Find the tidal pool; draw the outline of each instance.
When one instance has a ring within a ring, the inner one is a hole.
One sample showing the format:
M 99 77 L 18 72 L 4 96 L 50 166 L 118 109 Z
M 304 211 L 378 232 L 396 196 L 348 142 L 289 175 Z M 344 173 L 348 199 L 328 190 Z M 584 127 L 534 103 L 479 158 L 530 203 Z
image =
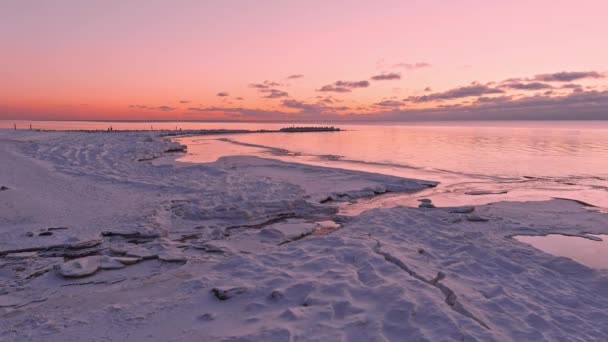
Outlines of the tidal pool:
M 576 236 L 571 236 L 559 234 L 550 234 L 548 235 L 523 235 L 513 236 L 514 239 L 529 244 L 542 251 L 553 255 L 566 257 L 585 265 L 593 268 L 604 269 L 608 269 L 608 235 L 591 235 L 590 233 L 588 238 Z

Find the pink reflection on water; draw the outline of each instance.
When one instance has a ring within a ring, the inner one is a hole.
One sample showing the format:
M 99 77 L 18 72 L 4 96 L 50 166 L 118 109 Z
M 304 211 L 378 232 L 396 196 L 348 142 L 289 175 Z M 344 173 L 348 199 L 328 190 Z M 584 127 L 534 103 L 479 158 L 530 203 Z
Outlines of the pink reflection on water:
M 445 124 L 398 126 L 343 126 L 347 131 L 333 133 L 277 134 L 248 134 L 227 136 L 232 142 L 211 137 L 190 137 L 178 139 L 180 143 L 188 145 L 188 154 L 178 160 L 185 162 L 211 162 L 224 155 L 251 155 L 319 166 L 349 169 L 404 177 L 440 181 L 439 187 L 414 194 L 390 194 L 343 205 L 341 213 L 354 216 L 365 210 L 400 205 L 417 206 L 419 197 L 429 197 L 437 206 L 477 205 L 500 201 L 531 201 L 548 200 L 555 197 L 574 199 L 592 204 L 606 210 L 608 204 L 608 122 L 525 122 L 521 123 L 477 122 L 459 126 Z M 476 192 L 489 192 L 480 196 L 469 195 Z M 240 143 L 257 145 L 244 146 Z
M 595 241 L 591 239 L 575 236 L 569 236 L 558 234 L 550 234 L 543 236 L 528 236 L 524 235 L 514 236 L 513 238 L 521 242 L 527 243 L 544 252 L 554 255 L 569 258 L 587 266 L 594 268 L 608 269 L 608 235 L 591 235 L 603 240 L 601 241 Z

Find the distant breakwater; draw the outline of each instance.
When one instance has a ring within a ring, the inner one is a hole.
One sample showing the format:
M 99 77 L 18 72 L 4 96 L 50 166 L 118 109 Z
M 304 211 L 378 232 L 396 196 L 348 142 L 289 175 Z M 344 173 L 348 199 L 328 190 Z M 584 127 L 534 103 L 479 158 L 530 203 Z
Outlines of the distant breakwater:
M 293 127 L 286 127 L 275 130 L 262 129 L 258 130 L 241 130 L 219 129 L 186 130 L 168 131 L 165 136 L 194 135 L 204 135 L 227 134 L 254 133 L 295 133 L 318 132 L 338 132 L 342 129 L 332 126 L 325 126 L 303 127 Z

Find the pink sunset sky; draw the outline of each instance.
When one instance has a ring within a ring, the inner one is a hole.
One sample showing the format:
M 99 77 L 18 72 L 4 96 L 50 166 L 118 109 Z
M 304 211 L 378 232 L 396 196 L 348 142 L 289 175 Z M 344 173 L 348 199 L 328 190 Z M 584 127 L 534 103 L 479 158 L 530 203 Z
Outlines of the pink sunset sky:
M 7 0 L 0 2 L 0 119 L 206 120 L 260 120 L 291 121 L 481 119 L 608 119 L 608 30 L 606 1 L 352 1 L 245 1 L 57 0 L 53 1 Z

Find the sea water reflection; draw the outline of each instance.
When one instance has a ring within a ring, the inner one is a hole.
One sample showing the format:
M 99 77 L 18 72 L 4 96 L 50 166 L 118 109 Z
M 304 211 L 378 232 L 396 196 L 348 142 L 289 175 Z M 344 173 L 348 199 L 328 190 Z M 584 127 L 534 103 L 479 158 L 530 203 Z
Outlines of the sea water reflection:
M 293 134 L 287 133 L 259 134 L 244 134 L 216 137 L 187 137 L 178 139 L 189 147 L 189 153 L 178 160 L 185 162 L 211 162 L 224 155 L 253 155 L 322 166 L 352 169 L 442 182 L 440 186 L 414 195 L 390 194 L 348 206 L 345 210 L 353 214 L 372 208 L 400 205 L 415 205 L 420 197 L 430 197 L 438 205 L 482 204 L 502 200 L 543 200 L 555 197 L 571 198 L 608 209 L 608 124 L 584 122 L 506 123 L 487 123 L 471 123 L 466 126 L 433 125 L 397 126 L 346 126 L 343 132 Z M 469 194 L 476 192 L 490 194 L 474 196 Z
M 553 255 L 565 257 L 572 259 L 580 263 L 593 268 L 608 269 L 608 235 L 590 235 L 593 239 L 589 238 L 556 234 L 550 234 L 542 236 L 532 236 L 524 235 L 514 236 L 513 238 L 519 241 L 529 244 L 542 251 Z

